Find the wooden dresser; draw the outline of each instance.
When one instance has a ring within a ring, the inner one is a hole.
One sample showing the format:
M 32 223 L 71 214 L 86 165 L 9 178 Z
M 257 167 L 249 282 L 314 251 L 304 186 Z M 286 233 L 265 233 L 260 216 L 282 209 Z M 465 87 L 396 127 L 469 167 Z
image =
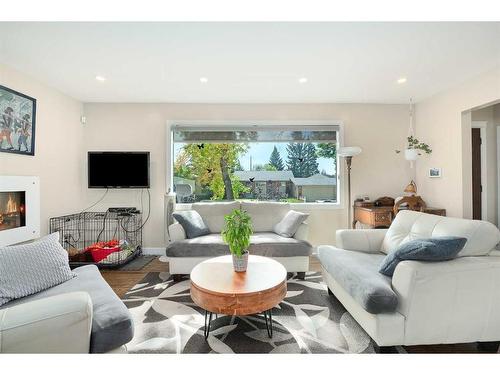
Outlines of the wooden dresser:
M 355 229 L 358 222 L 368 226 L 371 228 L 388 228 L 391 224 L 395 216 L 393 212 L 393 206 L 375 206 L 370 202 L 362 202 L 361 204 L 355 203 L 353 207 L 353 217 L 352 228 Z M 426 213 L 443 216 L 446 216 L 446 209 L 426 207 L 421 210 Z
M 372 228 L 388 228 L 392 222 L 393 218 L 393 206 L 382 206 L 378 207 L 372 206 L 360 206 L 354 205 L 353 210 L 353 219 L 352 228 L 355 228 L 357 222 L 370 226 Z

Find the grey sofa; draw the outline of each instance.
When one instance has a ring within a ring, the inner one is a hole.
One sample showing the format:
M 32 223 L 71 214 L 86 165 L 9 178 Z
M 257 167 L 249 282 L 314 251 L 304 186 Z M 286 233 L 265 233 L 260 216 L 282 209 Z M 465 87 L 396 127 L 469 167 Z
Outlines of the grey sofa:
M 73 269 L 77 276 L 67 282 L 33 295 L 12 301 L 0 307 L 0 352 L 21 353 L 80 353 L 84 352 L 88 353 L 123 352 L 123 346 L 131 340 L 134 332 L 132 318 L 127 308 L 102 277 L 96 266 L 90 265 Z
M 235 209 L 245 209 L 252 219 L 254 233 L 251 237 L 250 254 L 266 256 L 274 259 L 284 265 L 288 272 L 297 272 L 299 277 L 304 277 L 305 272 L 309 270 L 309 257 L 312 251 L 312 245 L 307 241 L 308 231 L 307 223 L 302 223 L 292 238 L 283 237 L 273 232 L 273 227 L 290 211 L 290 205 L 286 203 L 272 202 L 234 201 L 232 202 L 198 202 L 191 205 L 192 209 L 198 212 L 209 228 L 211 233 L 197 238 L 187 239 L 184 230 L 178 222 L 169 226 L 168 231 L 170 243 L 167 247 L 166 252 L 169 262 L 170 273 L 176 278 L 184 274 L 189 274 L 194 266 L 204 260 L 217 256 L 229 254 L 229 248 L 223 241 L 220 234 L 224 226 L 224 216 L 229 214 Z

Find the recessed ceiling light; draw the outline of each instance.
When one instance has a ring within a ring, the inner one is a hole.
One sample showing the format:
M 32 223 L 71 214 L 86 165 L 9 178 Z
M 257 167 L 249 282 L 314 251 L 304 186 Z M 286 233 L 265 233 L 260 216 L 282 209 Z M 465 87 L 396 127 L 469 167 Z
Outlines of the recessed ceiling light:
M 308 79 L 305 77 L 301 77 L 303 78 L 299 78 L 298 81 L 299 83 L 303 84 L 308 82 Z
M 402 84 L 407 82 L 407 78 L 405 77 L 401 77 L 403 78 L 399 78 L 397 81 L 398 84 Z
M 207 83 L 208 82 L 208 78 L 204 77 L 201 77 L 200 80 L 201 83 Z
M 95 77 L 96 80 L 101 82 L 106 81 L 106 78 L 104 76 L 98 75 Z

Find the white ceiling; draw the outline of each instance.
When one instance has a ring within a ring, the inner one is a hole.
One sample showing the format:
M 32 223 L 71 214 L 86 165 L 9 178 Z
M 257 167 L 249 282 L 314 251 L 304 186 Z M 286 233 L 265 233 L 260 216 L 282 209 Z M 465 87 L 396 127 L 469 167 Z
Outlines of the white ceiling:
M 86 102 L 135 102 L 274 103 L 343 102 L 406 103 L 411 96 L 418 101 L 500 65 L 500 23 L 0 23 L 0 62 L 29 74 L 71 96 Z M 407 76 L 407 84 L 397 84 L 396 79 Z M 105 83 L 95 80 L 96 75 L 107 77 Z M 307 77 L 308 83 L 298 84 L 300 77 Z M 200 77 L 208 77 L 208 83 L 200 84 Z

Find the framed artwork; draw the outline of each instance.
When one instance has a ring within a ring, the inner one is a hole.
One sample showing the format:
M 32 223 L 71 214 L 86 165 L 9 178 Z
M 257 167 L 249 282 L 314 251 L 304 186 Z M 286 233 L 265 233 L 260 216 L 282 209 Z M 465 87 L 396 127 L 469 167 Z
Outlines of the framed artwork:
M 0 152 L 14 153 L 25 155 L 34 155 L 35 151 L 35 133 L 36 111 L 36 99 L 0 85 Z
M 429 177 L 432 178 L 440 178 L 442 174 L 441 169 L 442 168 L 430 168 L 429 171 Z

